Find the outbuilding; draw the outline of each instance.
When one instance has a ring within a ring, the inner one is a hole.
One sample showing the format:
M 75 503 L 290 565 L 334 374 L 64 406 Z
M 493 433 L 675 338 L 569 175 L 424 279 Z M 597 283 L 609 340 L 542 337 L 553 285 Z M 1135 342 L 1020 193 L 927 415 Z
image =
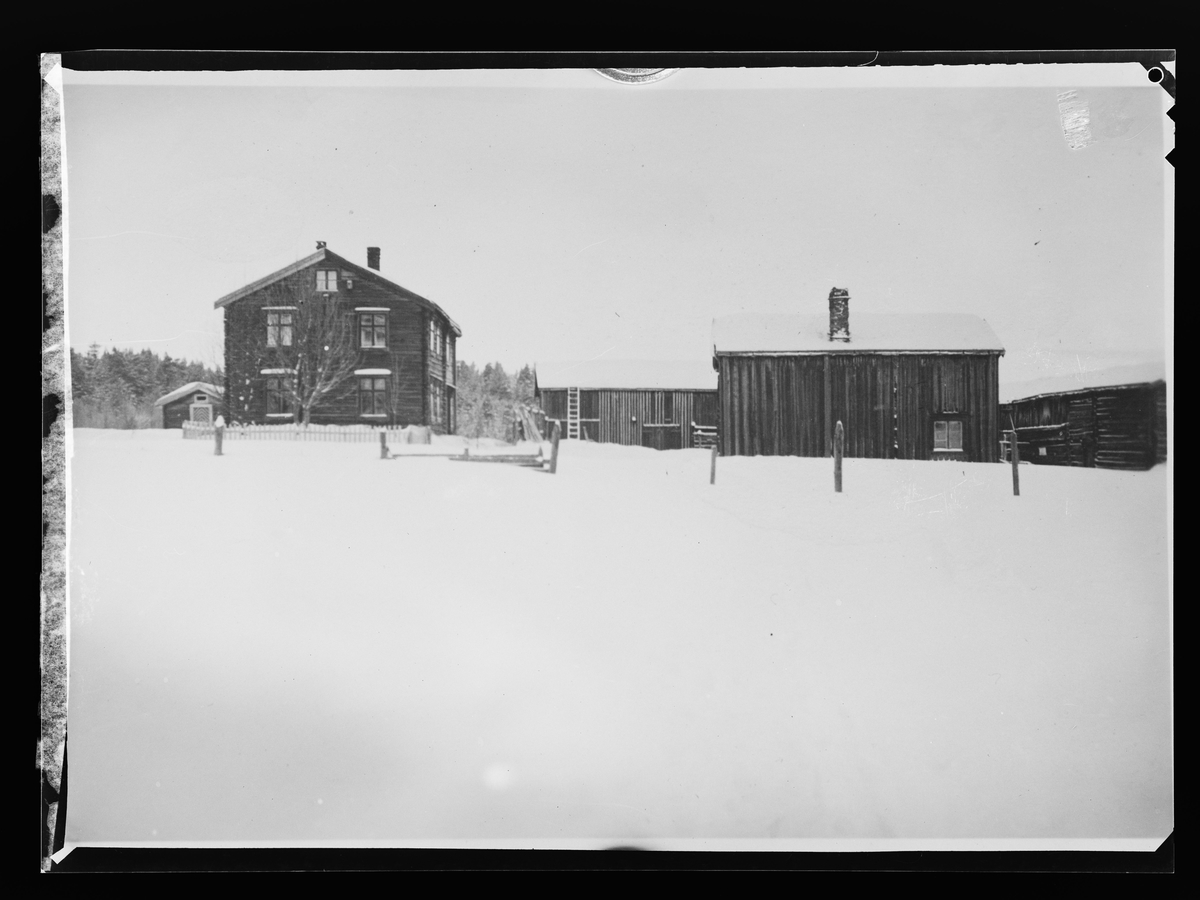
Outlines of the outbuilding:
M 1041 464 L 1120 469 L 1146 470 L 1167 460 L 1168 399 L 1164 367 L 1156 364 L 1115 368 L 1097 372 L 1084 372 L 1006 387 L 1000 410 L 1001 427 L 1006 431 L 1016 427 L 1021 460 Z
M 199 382 L 191 382 L 172 391 L 155 401 L 153 413 L 154 427 L 167 428 L 182 428 L 184 421 L 200 424 L 211 424 L 219 413 L 222 397 L 221 389 L 209 383 Z
M 999 458 L 998 399 L 998 360 L 1005 350 L 985 320 L 975 315 L 945 313 L 856 315 L 851 322 L 848 290 L 834 288 L 829 295 L 829 315 L 743 314 L 715 319 L 713 329 L 713 366 L 719 373 L 721 454 L 823 456 L 832 454 L 836 422 L 843 422 L 846 457 L 994 461 Z
M 549 426 L 558 421 L 561 437 L 662 449 L 681 449 L 713 446 L 717 422 L 717 375 L 705 361 L 594 360 L 584 362 L 541 365 L 535 368 L 535 394 Z

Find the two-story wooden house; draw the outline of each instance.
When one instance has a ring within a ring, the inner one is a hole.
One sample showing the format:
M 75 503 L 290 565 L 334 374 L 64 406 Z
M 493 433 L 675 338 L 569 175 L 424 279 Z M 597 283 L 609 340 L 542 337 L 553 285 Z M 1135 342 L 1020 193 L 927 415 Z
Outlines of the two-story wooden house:
M 438 305 L 383 277 L 379 272 L 380 248 L 367 248 L 367 267 L 362 267 L 330 251 L 321 241 L 313 254 L 217 300 L 214 306 L 224 312 L 225 368 L 224 414 L 228 421 L 263 424 L 299 421 L 306 410 L 296 408 L 305 393 L 298 389 L 297 378 L 325 381 L 328 388 L 307 412 L 310 422 L 324 424 L 428 425 L 440 434 L 456 431 L 455 347 L 462 330 Z M 308 314 L 317 304 L 330 311 L 329 323 L 314 323 Z M 312 376 L 311 358 L 325 350 L 324 371 Z M 302 355 L 315 343 L 307 370 Z

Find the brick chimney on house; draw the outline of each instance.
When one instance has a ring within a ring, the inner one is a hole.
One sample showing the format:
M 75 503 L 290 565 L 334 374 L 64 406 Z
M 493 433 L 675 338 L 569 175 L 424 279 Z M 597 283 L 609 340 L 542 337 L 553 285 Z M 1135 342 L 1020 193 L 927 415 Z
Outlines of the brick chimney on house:
M 379 271 L 380 267 L 380 247 L 367 247 L 367 262 L 368 268 Z
M 850 342 L 848 303 L 850 298 L 847 290 L 834 287 L 829 293 L 829 341 Z

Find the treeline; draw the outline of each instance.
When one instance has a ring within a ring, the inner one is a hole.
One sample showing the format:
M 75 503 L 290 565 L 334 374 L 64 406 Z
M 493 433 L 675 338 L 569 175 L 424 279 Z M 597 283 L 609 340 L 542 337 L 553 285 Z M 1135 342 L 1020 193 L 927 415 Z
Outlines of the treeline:
M 516 404 L 534 405 L 534 371 L 527 364 L 516 373 L 508 374 L 499 362 L 486 364 L 481 371 L 474 364 L 458 362 L 457 369 L 458 434 L 470 438 L 488 437 L 512 442 L 517 435 Z
M 175 389 L 191 382 L 206 382 L 221 388 L 223 377 L 220 367 L 214 370 L 201 363 L 172 358 L 168 353 L 161 357 L 150 350 L 135 351 L 114 349 L 101 352 L 97 345 L 92 345 L 84 355 L 72 349 L 70 353 L 71 371 L 72 418 L 74 427 L 131 429 L 152 427 L 155 400 Z

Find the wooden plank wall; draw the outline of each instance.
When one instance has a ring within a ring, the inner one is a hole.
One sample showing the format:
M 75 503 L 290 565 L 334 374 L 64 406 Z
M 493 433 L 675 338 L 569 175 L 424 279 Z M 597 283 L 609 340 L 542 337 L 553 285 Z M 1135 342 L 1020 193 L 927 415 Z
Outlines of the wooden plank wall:
M 768 356 L 719 356 L 720 446 L 724 455 L 779 455 L 824 456 L 831 454 L 834 425 L 841 420 L 846 438 L 847 457 L 933 459 L 933 420 L 940 417 L 959 418 L 964 424 L 964 459 L 994 461 L 998 456 L 998 356 L 994 354 L 969 355 L 871 354 Z
M 580 420 L 599 419 L 598 423 L 588 422 L 589 432 L 596 441 L 641 447 L 643 440 L 643 423 L 659 424 L 665 421 L 669 395 L 673 406 L 671 421 L 682 424 L 681 444 L 685 448 L 692 446 L 691 422 L 709 426 L 717 424 L 717 391 L 689 391 L 585 390 L 580 392 Z M 539 404 L 548 419 L 562 419 L 564 430 L 567 416 L 567 390 L 538 391 Z M 598 431 L 593 433 L 591 429 L 598 425 Z

